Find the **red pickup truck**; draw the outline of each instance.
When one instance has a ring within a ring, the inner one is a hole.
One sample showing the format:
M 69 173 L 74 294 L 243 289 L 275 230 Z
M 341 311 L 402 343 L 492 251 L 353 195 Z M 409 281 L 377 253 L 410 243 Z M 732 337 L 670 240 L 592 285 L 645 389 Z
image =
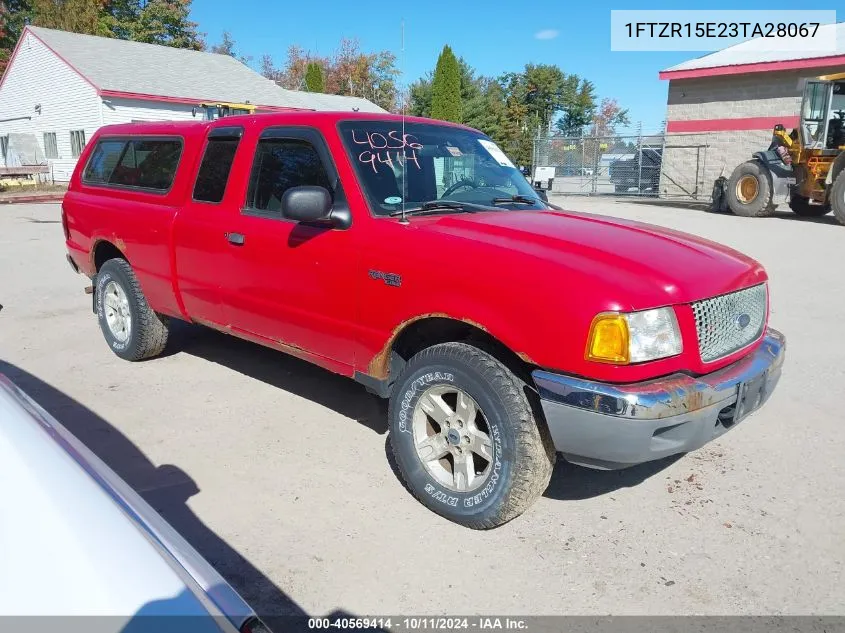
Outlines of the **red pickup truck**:
M 431 120 L 387 115 L 305 112 L 225 118 L 214 122 L 128 124 L 101 128 L 83 152 L 63 203 L 62 216 L 70 265 L 93 280 L 94 307 L 105 339 L 117 355 L 130 361 L 155 356 L 165 348 L 171 319 L 199 323 L 291 354 L 353 379 L 389 400 L 390 439 L 400 472 L 417 499 L 445 517 L 472 528 L 494 527 L 520 515 L 547 486 L 558 451 L 572 462 L 601 469 L 621 468 L 697 448 L 736 425 L 764 402 L 780 378 L 785 339 L 768 325 L 767 275 L 757 262 L 724 246 L 689 235 L 634 222 L 563 211 L 543 201 L 497 145 L 477 130 Z

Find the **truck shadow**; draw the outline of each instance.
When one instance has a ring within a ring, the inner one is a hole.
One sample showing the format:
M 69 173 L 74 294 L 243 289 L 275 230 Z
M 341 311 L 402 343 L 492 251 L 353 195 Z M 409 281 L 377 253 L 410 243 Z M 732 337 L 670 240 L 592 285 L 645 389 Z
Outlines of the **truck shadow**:
M 306 399 L 313 401 L 357 422 L 379 434 L 387 433 L 387 409 L 385 401 L 367 392 L 362 386 L 350 379 L 330 372 L 305 361 L 281 352 L 228 335 L 203 326 L 174 321 L 171 330 L 171 336 L 166 353 L 185 353 L 204 359 Z
M 168 352 L 189 354 L 226 367 L 232 370 L 317 403 L 352 419 L 380 434 L 387 434 L 387 405 L 385 401 L 369 393 L 358 383 L 281 352 L 230 336 L 202 326 L 175 322 Z M 586 499 L 638 484 L 673 463 L 678 458 L 670 458 L 617 471 L 599 471 L 573 465 L 559 457 L 545 497 L 563 500 Z M 398 480 L 402 481 L 386 437 L 385 452 L 390 466 Z
M 548 498 L 559 500 L 582 500 L 592 498 L 637 485 L 667 468 L 680 459 L 684 455 L 675 455 L 663 459 L 645 463 L 620 470 L 606 471 L 591 469 L 569 463 L 559 456 L 549 485 L 543 495 Z
M 277 632 L 307 630 L 308 614 L 257 567 L 208 527 L 187 505 L 188 500 L 200 491 L 196 482 L 178 466 L 170 464 L 157 466 L 130 440 L 107 421 L 68 395 L 13 364 L 0 360 L 0 374 L 4 374 L 54 417 L 113 470 L 161 514 L 240 594 L 266 623 Z M 341 609 L 323 617 L 354 617 Z
M 729 211 L 723 212 L 713 210 L 710 202 L 700 201 L 671 200 L 650 198 L 644 199 L 636 197 L 627 197 L 620 199 L 616 199 L 616 203 L 630 203 L 649 206 L 666 207 L 691 210 L 740 219 L 742 219 Z M 805 217 L 799 216 L 791 211 L 784 205 L 777 208 L 768 218 L 794 221 L 805 223 L 815 223 L 833 225 L 839 225 L 838 220 L 830 213 L 820 217 Z M 751 218 L 757 220 L 761 218 Z

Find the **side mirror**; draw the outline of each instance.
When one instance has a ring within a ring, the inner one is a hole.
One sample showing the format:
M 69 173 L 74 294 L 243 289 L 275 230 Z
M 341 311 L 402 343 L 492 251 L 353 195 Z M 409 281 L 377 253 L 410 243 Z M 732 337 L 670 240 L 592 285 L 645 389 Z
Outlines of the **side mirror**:
M 301 222 L 317 222 L 330 220 L 332 205 L 332 198 L 330 192 L 323 187 L 315 186 L 298 186 L 289 189 L 284 193 L 281 202 L 282 215 L 286 218 Z

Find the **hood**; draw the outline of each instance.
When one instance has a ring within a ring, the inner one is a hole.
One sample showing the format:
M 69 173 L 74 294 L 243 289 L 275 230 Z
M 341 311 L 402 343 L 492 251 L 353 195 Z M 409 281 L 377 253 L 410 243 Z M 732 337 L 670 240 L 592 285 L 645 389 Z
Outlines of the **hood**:
M 492 248 L 504 249 L 520 256 L 512 261 L 496 257 L 502 268 L 516 266 L 520 260 L 530 262 L 536 274 L 542 274 L 542 266 L 551 266 L 566 274 L 567 283 L 596 283 L 617 291 L 608 299 L 617 302 L 620 309 L 640 309 L 690 302 L 729 292 L 766 281 L 765 271 L 758 262 L 726 246 L 695 236 L 652 225 L 602 216 L 565 211 L 513 211 L 427 217 L 419 228 L 485 244 Z

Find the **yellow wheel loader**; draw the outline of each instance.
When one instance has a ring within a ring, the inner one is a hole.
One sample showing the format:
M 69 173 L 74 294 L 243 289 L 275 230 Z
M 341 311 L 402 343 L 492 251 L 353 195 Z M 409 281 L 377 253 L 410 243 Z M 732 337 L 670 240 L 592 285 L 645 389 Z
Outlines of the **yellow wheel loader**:
M 789 132 L 780 124 L 774 127 L 771 146 L 765 151 L 755 153 L 751 159 L 739 165 L 728 180 L 714 190 L 714 204 L 719 205 L 717 197 L 722 199 L 734 214 L 749 217 L 769 216 L 778 204 L 786 202 L 797 216 L 818 217 L 833 211 L 838 221 L 845 225 L 845 73 L 806 81 L 798 127 Z
M 256 110 L 256 106 L 248 103 L 202 103 L 198 108 L 194 108 L 194 117 L 200 112 L 204 120 L 210 121 L 229 116 L 248 114 L 254 114 Z

